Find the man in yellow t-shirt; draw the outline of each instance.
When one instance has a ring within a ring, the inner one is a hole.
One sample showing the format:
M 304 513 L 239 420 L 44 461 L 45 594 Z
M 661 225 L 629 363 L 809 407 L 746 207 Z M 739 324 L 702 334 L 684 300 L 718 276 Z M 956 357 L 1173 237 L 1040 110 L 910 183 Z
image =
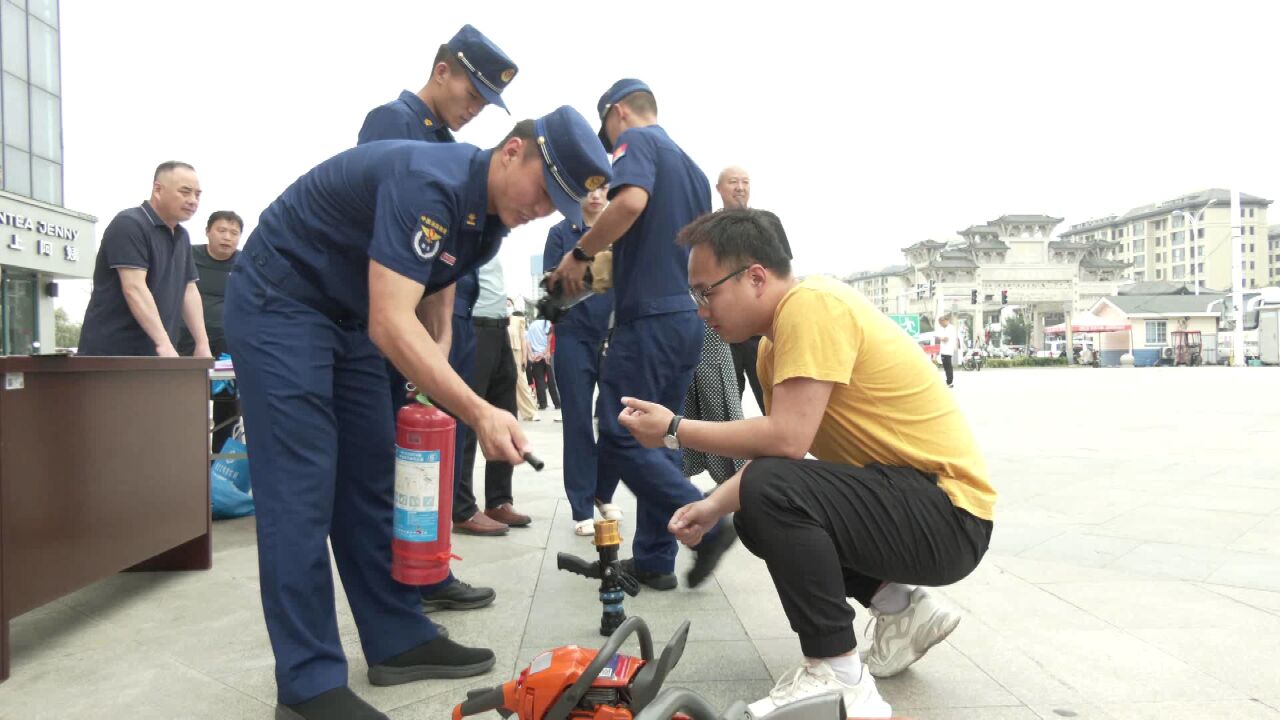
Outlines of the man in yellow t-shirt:
M 776 216 L 761 210 L 724 210 L 696 220 L 681 232 L 680 241 L 691 247 L 688 279 L 702 319 L 728 342 L 763 334 L 757 367 L 765 395 L 766 417 L 724 423 L 686 421 L 659 405 L 627 397 L 620 422 L 645 446 L 685 447 L 753 461 L 704 500 L 682 507 L 668 526 L 683 544 L 694 548 L 722 516 L 736 512 L 734 525 L 745 547 L 766 562 L 793 630 L 798 634 L 806 661 L 750 709 L 760 717 L 796 700 L 831 691 L 842 692 L 850 717 L 889 717 L 890 709 L 877 692 L 873 678 L 898 674 L 955 629 L 961 615 L 923 587 L 952 584 L 971 573 L 985 553 L 991 536 L 995 496 L 984 460 L 956 402 L 916 343 L 851 287 L 831 278 L 794 279 L 780 238 L 786 237 Z M 866 670 L 858 660 L 849 597 L 870 608 L 877 621 Z

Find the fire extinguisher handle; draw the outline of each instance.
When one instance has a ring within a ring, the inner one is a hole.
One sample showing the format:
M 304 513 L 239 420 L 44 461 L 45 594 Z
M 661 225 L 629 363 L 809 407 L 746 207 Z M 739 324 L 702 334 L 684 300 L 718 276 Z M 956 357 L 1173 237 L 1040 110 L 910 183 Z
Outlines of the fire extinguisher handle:
M 546 464 L 530 451 L 523 452 L 523 459 L 536 471 L 542 471 Z

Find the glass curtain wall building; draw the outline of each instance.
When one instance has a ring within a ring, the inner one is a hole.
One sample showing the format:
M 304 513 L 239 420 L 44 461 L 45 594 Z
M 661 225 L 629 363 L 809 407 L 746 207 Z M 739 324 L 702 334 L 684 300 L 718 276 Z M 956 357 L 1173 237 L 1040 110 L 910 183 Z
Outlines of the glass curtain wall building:
M 0 138 L 4 142 L 0 160 L 0 331 L 0 354 L 24 354 L 54 351 L 56 338 L 52 298 L 57 296 L 57 280 L 91 278 L 95 251 L 93 217 L 64 208 L 60 23 L 59 0 L 0 0 Z

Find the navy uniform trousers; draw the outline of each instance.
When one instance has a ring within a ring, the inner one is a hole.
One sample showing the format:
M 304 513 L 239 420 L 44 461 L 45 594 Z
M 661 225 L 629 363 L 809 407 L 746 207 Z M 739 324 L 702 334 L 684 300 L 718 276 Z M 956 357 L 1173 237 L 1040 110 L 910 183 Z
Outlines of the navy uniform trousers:
M 348 671 L 339 636 L 329 552 L 330 543 L 368 663 L 372 666 L 437 637 L 436 627 L 421 612 L 418 588 L 396 582 L 390 574 L 394 483 L 393 426 L 384 361 L 361 323 L 337 321 L 293 297 L 301 284 L 293 274 L 284 285 L 293 288 L 287 294 L 253 268 L 254 262 L 243 262 L 230 274 L 225 309 L 228 340 L 235 360 L 254 480 L 261 593 L 267 629 L 274 652 L 279 702 L 292 705 L 347 683 Z
M 559 386 L 563 423 L 563 451 L 564 485 L 575 523 L 594 517 L 594 501 L 611 502 L 618 482 L 618 475 L 598 475 L 598 454 L 593 423 L 593 397 L 600 373 L 601 351 L 604 337 L 590 330 L 556 326 L 556 351 L 553 355 L 554 372 Z
M 617 320 L 602 369 L 600 385 L 598 464 L 599 478 L 619 477 L 638 499 L 633 554 L 636 569 L 648 572 L 673 573 L 678 543 L 666 528 L 676 509 L 702 499 L 703 495 L 682 473 L 680 451 L 643 448 L 617 420 L 622 409 L 621 397 L 627 396 L 656 402 L 679 413 L 701 353 L 704 325 L 694 310 Z M 713 529 L 704 539 L 713 537 L 719 529 Z

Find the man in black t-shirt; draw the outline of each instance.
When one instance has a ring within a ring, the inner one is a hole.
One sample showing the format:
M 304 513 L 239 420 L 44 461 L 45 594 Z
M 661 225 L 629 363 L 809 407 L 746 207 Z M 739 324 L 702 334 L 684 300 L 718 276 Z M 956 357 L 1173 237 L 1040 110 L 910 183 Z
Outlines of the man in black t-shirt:
M 233 211 L 215 211 L 209 216 L 206 227 L 207 245 L 192 246 L 192 257 L 198 273 L 197 287 L 202 301 L 204 324 L 211 352 L 215 358 L 227 351 L 223 318 L 223 303 L 227 278 L 236 261 L 243 224 L 242 218 Z M 184 325 L 177 348 L 180 355 L 189 355 L 194 351 L 195 341 Z
M 233 211 L 216 211 L 209 216 L 206 227 L 207 245 L 192 246 L 192 256 L 199 276 L 196 283 L 202 301 L 204 323 L 211 353 L 216 358 L 227 351 L 223 318 L 224 295 L 228 276 L 235 264 L 238 254 L 238 247 L 243 227 L 243 219 Z M 213 419 L 216 430 L 212 437 L 212 450 L 218 453 L 234 431 L 234 424 L 227 422 L 239 414 L 238 400 L 234 399 L 234 391 L 226 390 L 216 396 L 213 405 Z M 177 348 L 180 355 L 189 355 L 193 353 L 195 346 L 194 338 L 184 325 Z
M 185 320 L 194 338 L 193 354 L 198 357 L 211 357 L 188 233 L 179 223 L 189 220 L 199 207 L 200 187 L 193 167 L 185 163 L 170 161 L 156 167 L 150 199 L 137 207 L 121 211 L 104 231 L 96 260 L 91 298 L 85 315 L 79 346 L 80 355 L 133 356 L 178 356 L 173 341 L 177 336 L 181 321 Z

